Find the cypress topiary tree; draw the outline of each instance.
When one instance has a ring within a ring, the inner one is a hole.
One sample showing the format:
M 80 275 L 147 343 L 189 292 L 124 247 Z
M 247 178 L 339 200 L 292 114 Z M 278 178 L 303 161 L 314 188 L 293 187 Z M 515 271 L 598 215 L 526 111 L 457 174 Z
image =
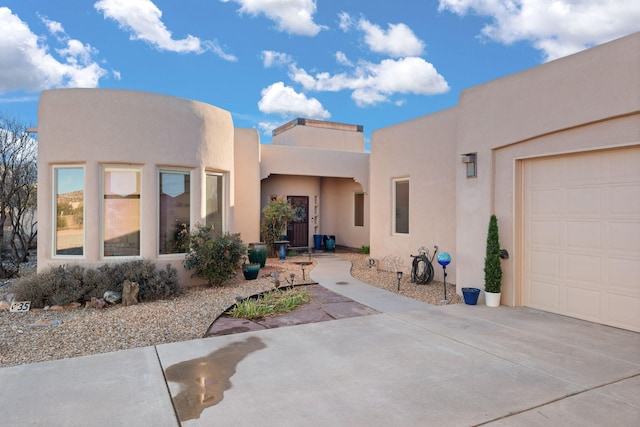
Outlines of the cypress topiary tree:
M 491 215 L 488 231 L 484 271 L 485 275 L 485 291 L 492 293 L 501 293 L 502 275 L 498 226 L 496 215 Z

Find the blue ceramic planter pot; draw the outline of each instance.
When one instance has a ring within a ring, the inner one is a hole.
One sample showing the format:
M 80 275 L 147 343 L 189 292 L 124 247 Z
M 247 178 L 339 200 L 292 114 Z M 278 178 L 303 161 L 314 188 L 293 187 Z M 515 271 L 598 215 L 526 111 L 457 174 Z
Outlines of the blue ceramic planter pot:
M 462 288 L 463 297 L 466 305 L 476 305 L 479 297 L 480 289 L 478 288 Z

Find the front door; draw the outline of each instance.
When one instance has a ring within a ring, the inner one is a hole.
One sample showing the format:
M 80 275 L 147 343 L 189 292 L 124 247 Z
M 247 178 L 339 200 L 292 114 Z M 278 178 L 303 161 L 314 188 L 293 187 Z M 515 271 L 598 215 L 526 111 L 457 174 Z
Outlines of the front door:
M 293 208 L 294 210 L 294 216 L 287 228 L 287 238 L 290 242 L 290 245 L 294 247 L 304 247 L 308 246 L 308 214 L 309 196 L 287 196 L 287 199 Z

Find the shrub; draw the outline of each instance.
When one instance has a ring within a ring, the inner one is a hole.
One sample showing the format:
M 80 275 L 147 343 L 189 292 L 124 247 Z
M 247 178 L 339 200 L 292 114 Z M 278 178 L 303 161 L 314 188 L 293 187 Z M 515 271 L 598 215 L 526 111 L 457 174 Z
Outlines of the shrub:
M 106 290 L 122 292 L 123 283 L 125 279 L 139 283 L 140 288 L 139 297 L 140 301 L 146 301 L 179 295 L 182 290 L 177 280 L 177 270 L 168 264 L 166 270 L 156 270 L 155 264 L 148 260 L 136 260 L 120 263 L 108 263 L 95 268 L 86 268 L 80 265 L 73 265 L 52 266 L 39 273 L 24 277 L 17 280 L 11 288 L 17 299 L 31 301 L 33 307 L 43 307 L 47 305 L 66 305 L 72 302 L 88 300 L 92 297 L 101 298 Z
M 286 232 L 287 223 L 293 218 L 295 212 L 288 200 L 272 200 L 262 209 L 262 217 L 260 227 L 264 242 L 269 245 L 272 254 L 276 253 L 274 242 L 279 240 Z
M 148 301 L 166 298 L 176 296 L 180 294 L 182 290 L 178 283 L 177 270 L 168 263 L 165 269 L 156 271 L 154 276 L 143 282 L 139 282 L 139 292 L 138 296 L 141 301 Z
M 370 254 L 370 246 L 364 245 L 360 247 L 360 253 L 365 254 Z
M 485 275 L 485 291 L 492 293 L 501 293 L 502 273 L 500 255 L 499 233 L 498 228 L 497 217 L 493 214 L 490 219 L 487 240 L 485 263 L 484 271 Z
M 196 269 L 193 275 L 207 280 L 209 286 L 219 285 L 229 278 L 238 270 L 247 251 L 247 247 L 242 241 L 239 234 L 226 233 L 213 235 L 211 226 L 198 224 L 189 236 L 189 251 L 186 255 L 183 264 L 186 270 Z

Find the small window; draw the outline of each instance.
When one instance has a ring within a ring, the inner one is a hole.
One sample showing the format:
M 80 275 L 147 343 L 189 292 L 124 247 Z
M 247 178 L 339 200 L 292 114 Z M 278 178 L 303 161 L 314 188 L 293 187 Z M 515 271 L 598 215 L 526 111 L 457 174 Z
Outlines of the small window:
M 213 227 L 213 232 L 221 235 L 224 231 L 224 178 L 222 174 L 210 173 L 206 173 L 206 213 L 205 224 Z
M 403 179 L 401 180 L 394 180 L 393 192 L 394 202 L 394 233 L 399 234 L 409 234 L 409 179 Z
M 141 172 L 139 168 L 105 167 L 103 171 L 103 256 L 108 257 L 117 257 L 140 256 L 141 199 Z
M 75 166 L 60 166 L 53 169 L 54 176 L 55 204 L 54 252 L 55 256 L 84 256 L 84 228 L 84 168 Z
M 185 253 L 188 248 L 188 242 L 187 240 L 190 223 L 191 212 L 190 207 L 191 196 L 190 189 L 190 171 L 165 170 L 161 170 L 159 178 L 160 183 L 159 196 L 159 254 L 168 254 Z
M 364 193 L 354 193 L 354 225 L 359 227 L 364 226 Z

